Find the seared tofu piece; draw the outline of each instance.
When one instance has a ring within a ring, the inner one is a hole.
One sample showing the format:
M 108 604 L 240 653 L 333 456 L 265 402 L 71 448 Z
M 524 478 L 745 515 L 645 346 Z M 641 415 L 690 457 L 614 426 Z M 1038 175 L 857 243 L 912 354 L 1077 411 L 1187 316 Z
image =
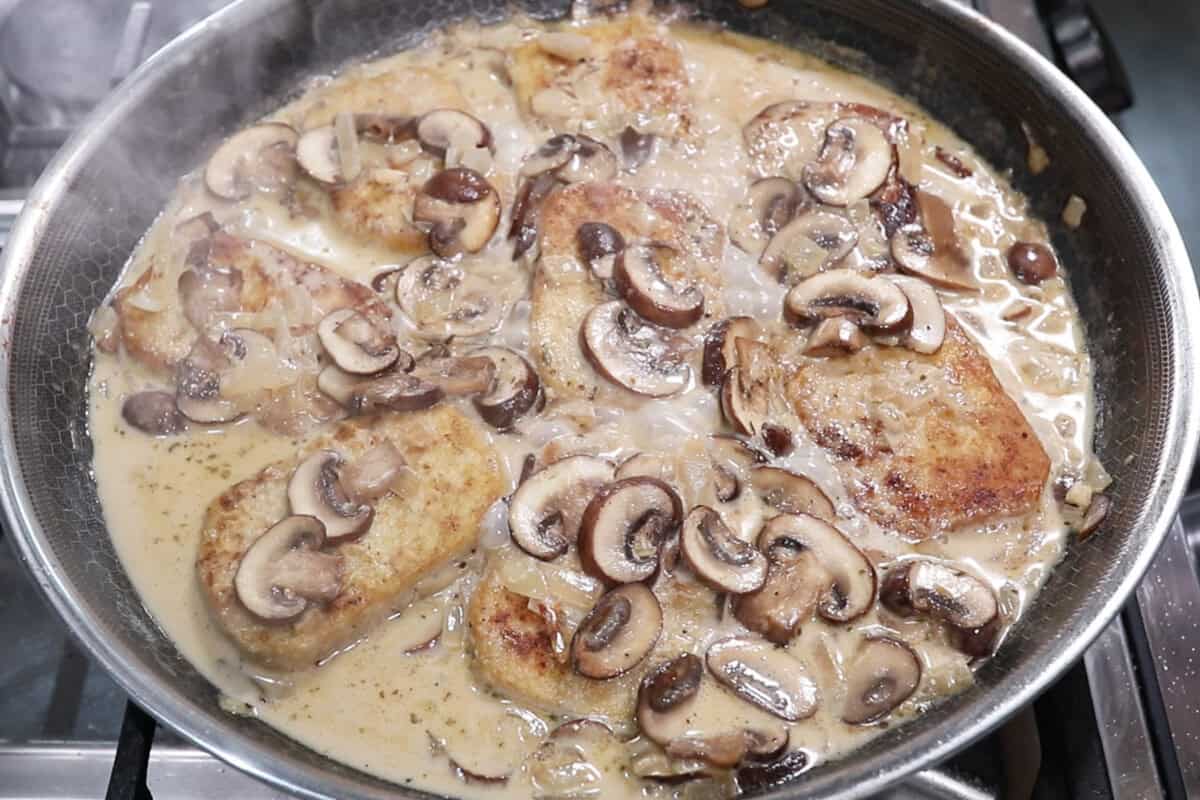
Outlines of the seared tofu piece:
M 207 508 L 197 559 L 197 571 L 203 593 L 219 626 L 252 661 L 276 669 L 297 670 L 311 667 L 321 659 L 369 634 L 373 628 L 406 604 L 416 581 L 474 547 L 483 513 L 504 491 L 498 458 L 478 424 L 452 406 L 438 406 L 423 412 L 366 417 L 344 422 L 308 444 L 294 460 L 271 465 L 252 478 L 233 485 Z M 289 513 L 287 486 L 295 466 L 315 450 L 334 449 L 350 461 L 385 440 L 398 447 L 411 471 L 395 492 L 375 502 L 375 519 L 365 535 L 351 542 L 327 545 L 325 551 L 342 555 L 343 590 L 329 605 L 309 607 L 297 618 L 283 622 L 263 622 L 249 613 L 236 596 L 234 578 L 243 555 L 257 538 Z
M 576 232 L 583 223 L 606 223 L 619 232 L 627 244 L 652 241 L 671 245 L 681 256 L 664 266 L 664 276 L 673 282 L 693 281 L 705 294 L 705 313 L 693 327 L 705 331 L 710 321 L 722 315 L 720 263 L 723 251 L 723 229 L 697 200 L 683 192 L 645 192 L 611 183 L 589 183 L 567 186 L 549 195 L 542 209 L 541 255 L 533 281 L 530 326 L 530 350 L 545 385 L 555 398 L 594 398 L 601 386 L 612 387 L 589 363 L 580 345 L 580 329 L 584 318 L 593 307 L 610 299 L 601 280 L 584 264 L 578 251 Z
M 878 524 L 917 541 L 991 518 L 1020 516 L 1035 510 L 1047 480 L 1050 462 L 1037 436 L 1013 399 L 1006 394 L 983 353 L 949 315 L 944 345 L 933 355 L 921 355 L 902 348 L 873 346 L 844 357 L 806 360 L 786 385 L 788 397 L 813 439 L 832 455 L 856 504 Z

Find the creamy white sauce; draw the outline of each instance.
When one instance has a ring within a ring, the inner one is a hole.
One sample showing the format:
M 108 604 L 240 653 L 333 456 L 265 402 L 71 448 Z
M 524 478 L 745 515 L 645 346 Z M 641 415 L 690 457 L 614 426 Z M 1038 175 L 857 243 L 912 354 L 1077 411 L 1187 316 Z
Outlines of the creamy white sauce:
M 246 422 L 159 440 L 130 429 L 119 417 L 123 398 L 157 383 L 129 359 L 98 353 L 91 385 L 91 429 L 95 442 L 95 471 L 109 530 L 125 567 L 145 604 L 185 657 L 221 689 L 232 712 L 251 714 L 322 753 L 390 780 L 454 795 L 526 797 L 539 788 L 521 757 L 534 750 L 555 722 L 497 698 L 472 678 L 462 610 L 481 558 L 477 556 L 416 612 L 409 610 L 308 674 L 271 675 L 245 662 L 216 626 L 201 597 L 194 564 L 203 511 L 213 497 L 272 462 L 293 456 L 302 443 Z M 940 292 L 942 302 L 983 348 L 1001 382 L 1028 418 L 1051 459 L 1051 477 L 1070 471 L 1103 484 L 1103 473 L 1092 457 L 1091 371 L 1077 314 L 1062 276 L 1032 288 L 1012 280 L 1003 256 L 1014 240 L 1045 241 L 1044 227 L 1026 215 L 1025 202 L 962 143 L 918 109 L 865 80 L 838 72 L 810 58 L 736 37 L 679 26 L 672 30 L 684 53 L 695 100 L 694 119 L 703 143 L 661 147 L 653 162 L 622 181 L 636 187 L 686 189 L 723 223 L 742 199 L 753 169 L 741 140 L 741 126 L 767 104 L 786 99 L 862 101 L 900 114 L 922 129 L 929 151 L 938 144 L 958 155 L 974 174 L 963 180 L 929 157 L 919 165 L 918 185 L 952 205 L 981 289 L 978 293 Z M 912 546 L 885 532 L 855 509 L 828 454 L 801 434 L 796 451 L 779 463 L 813 479 L 836 504 L 842 530 L 863 549 L 889 555 L 919 552 L 956 559 L 993 583 L 1011 616 L 1024 609 L 1065 550 L 1065 526 L 1048 485 L 1034 522 L 995 520 Z M 514 486 L 526 455 L 552 441 L 561 452 L 576 448 L 620 458 L 641 451 L 676 454 L 723 426 L 719 406 L 710 390 L 696 384 L 678 398 L 604 404 L 552 404 L 543 416 L 523 419 L 515 434 L 489 433 Z M 530 23 L 490 29 L 465 27 L 413 52 L 350 69 L 332 81 L 314 82 L 312 94 L 273 117 L 299 123 L 315 101 L 365 77 L 435 65 L 456 83 L 474 114 L 488 123 L 496 140 L 494 175 L 511 175 L 549 132 L 524 120 L 511 93 L 477 48 L 503 46 L 529 38 L 536 26 Z M 407 259 L 339 232 L 327 218 L 296 218 L 265 193 L 235 206 L 215 199 L 195 176 L 185 180 L 171 206 L 132 261 L 126 284 L 142 273 L 151 258 L 173 259 L 168 234 L 175 222 L 209 209 L 228 227 L 360 280 Z M 812 621 L 789 647 L 814 671 L 823 698 L 817 715 L 791 726 L 791 746 L 808 752 L 814 762 L 844 755 L 881 729 L 848 726 L 839 720 L 841 674 L 856 639 L 881 625 L 874 611 L 847 627 Z M 921 688 L 896 716 L 911 714 L 972 682 L 966 662 L 928 622 L 888 623 L 915 646 L 926 668 Z M 741 250 L 727 244 L 722 269 L 726 312 L 777 321 L 784 291 Z M 641 784 L 627 775 L 628 753 L 594 765 L 596 797 L 672 794 L 673 788 Z M 431 755 L 431 735 L 461 762 L 518 767 L 506 786 L 463 783 L 443 755 Z M 517 349 L 527 348 L 527 302 L 521 301 L 494 340 Z M 441 614 L 445 629 L 434 647 L 409 655 L 403 651 L 429 627 L 428 613 Z M 729 614 L 721 625 L 680 646 L 691 649 L 740 628 Z M 499 234 L 482 258 L 507 264 L 510 245 Z M 492 514 L 485 522 L 484 544 L 509 550 Z M 1015 302 L 1029 302 L 1032 312 L 1014 324 L 1001 316 Z M 504 266 L 499 274 L 522 282 L 516 267 Z

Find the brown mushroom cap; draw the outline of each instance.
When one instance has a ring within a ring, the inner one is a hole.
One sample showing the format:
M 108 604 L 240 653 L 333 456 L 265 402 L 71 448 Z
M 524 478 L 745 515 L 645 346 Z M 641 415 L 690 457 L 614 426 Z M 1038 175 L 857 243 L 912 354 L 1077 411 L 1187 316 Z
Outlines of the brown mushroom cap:
M 910 223 L 899 228 L 891 235 L 890 245 L 892 258 L 900 269 L 943 288 L 959 290 L 973 290 L 978 288 L 971 270 L 970 259 L 963 249 L 955 228 L 954 212 L 948 204 L 938 196 L 918 190 L 915 195 L 921 218 L 921 224 Z
M 517 352 L 504 347 L 487 347 L 472 351 L 472 356 L 490 359 L 494 367 L 495 377 L 490 389 L 474 399 L 474 405 L 484 420 L 499 430 L 509 430 L 518 419 L 532 409 L 540 396 L 541 384 L 538 374 L 531 364 Z
M 495 297 L 495 289 L 483 279 L 465 269 L 462 264 L 431 256 L 425 256 L 408 263 L 396 283 L 396 299 L 401 309 L 416 328 L 415 333 L 424 338 L 439 340 L 479 336 L 491 331 L 500 325 L 507 311 L 506 305 Z
M 429 224 L 429 246 L 434 253 L 444 258 L 450 258 L 466 253 L 474 253 L 483 249 L 498 226 L 501 209 L 500 198 L 494 187 L 479 172 L 463 167 L 454 167 L 438 173 L 427 181 L 416 196 L 413 212 L 413 221 Z
M 514 240 L 513 260 L 517 260 L 532 249 L 537 242 L 542 204 L 555 189 L 563 184 L 550 173 L 545 173 L 526 179 L 521 185 L 513 205 L 512 220 L 508 234 L 509 238 Z
M 840 212 L 827 209 L 814 209 L 800 214 L 774 235 L 762 253 L 760 266 L 783 285 L 793 285 L 821 271 L 833 268 L 847 256 L 858 242 L 859 234 L 854 224 Z
M 834 269 L 813 276 L 792 287 L 784 299 L 784 313 L 789 322 L 798 325 L 810 324 L 827 318 L 842 316 L 860 326 L 878 329 L 892 328 L 902 323 L 908 316 L 909 304 L 906 296 L 896 285 L 883 277 L 871 277 L 855 270 Z
M 1053 252 L 1049 247 L 1041 243 L 1019 241 L 1012 245 L 1007 254 L 1008 265 L 1016 277 L 1026 284 L 1037 285 L 1057 274 L 1057 261 Z
M 229 359 L 216 344 L 201 336 L 176 369 L 176 404 L 179 411 L 191 421 L 204 424 L 212 424 L 230 422 L 239 418 L 243 414 L 238 405 L 221 395 L 221 373 L 231 365 Z
M 848 724 L 863 725 L 875 722 L 885 717 L 913 694 L 920 682 L 922 672 L 920 660 L 906 643 L 891 637 L 878 636 L 864 639 L 846 670 L 846 697 L 841 718 Z
M 766 462 L 765 455 L 744 441 L 734 436 L 713 433 L 708 440 L 708 450 L 714 469 L 713 483 L 715 496 L 719 502 L 726 503 L 731 502 L 739 497 L 742 491 L 742 483 L 749 478 L 752 467 Z
M 599 279 L 607 280 L 612 279 L 616 260 L 624 252 L 626 245 L 624 239 L 620 232 L 605 222 L 585 222 L 576 230 L 576 241 L 581 259 Z
M 812 551 L 778 548 L 766 553 L 769 563 L 767 576 L 763 586 L 757 591 L 735 597 L 733 604 L 734 615 L 745 627 L 762 635 L 769 641 L 778 645 L 785 645 L 800 633 L 802 627 L 812 616 L 817 606 L 822 588 L 828 584 L 829 576 Z
M 810 765 L 809 757 L 804 750 L 791 750 L 774 760 L 766 763 L 751 763 L 740 766 L 735 773 L 735 779 L 740 792 L 762 794 L 791 782 L 808 769 Z
M 583 515 L 578 542 L 580 559 L 584 570 L 598 577 L 618 583 L 630 583 L 644 580 L 652 576 L 657 569 L 663 544 L 679 527 L 682 517 L 682 504 L 676 492 L 662 480 L 639 476 L 616 481 L 602 488 L 589 503 Z
M 562 555 L 579 536 L 581 523 L 585 512 L 596 493 L 613 479 L 614 467 L 609 461 L 586 455 L 575 455 L 555 462 L 528 477 L 513 494 L 509 504 L 509 526 L 513 540 L 530 555 L 543 560 L 550 560 Z
M 398 360 L 401 352 L 391 331 L 382 331 L 365 316 L 352 308 L 343 308 L 327 314 L 318 325 L 317 330 L 319 340 L 327 353 L 342 370 L 356 374 L 374 374 L 388 368 Z
M 794 722 L 812 716 L 818 708 L 818 688 L 803 662 L 789 653 L 761 640 L 748 637 L 730 637 L 716 641 L 710 645 L 706 655 L 708 669 L 714 677 L 744 699 L 785 720 Z
M 784 514 L 808 514 L 830 523 L 836 518 L 836 511 L 832 502 L 816 483 L 804 476 L 780 467 L 764 465 L 755 467 L 750 473 L 750 481 L 755 490 L 767 505 Z
M 887 572 L 880 587 L 880 602 L 891 611 L 904 616 L 923 615 L 942 621 L 954 627 L 967 630 L 984 627 L 999 615 L 999 604 L 995 592 L 982 580 L 954 566 L 926 559 L 916 559 L 903 562 Z
M 686 359 L 687 341 L 665 329 L 652 325 L 641 318 L 621 301 L 611 301 L 596 306 L 586 316 L 581 329 L 581 337 L 585 353 L 595 368 L 609 380 L 636 393 L 654 397 L 664 397 L 679 393 L 687 387 L 692 373 Z
M 417 120 L 415 129 L 416 137 L 427 150 L 439 157 L 444 157 L 448 148 L 469 146 L 492 149 L 492 136 L 487 126 L 472 115 L 456 109 L 437 109 L 426 113 Z
M 760 323 L 750 316 L 735 316 L 717 322 L 710 328 L 705 337 L 702 365 L 702 380 L 705 385 L 720 386 L 728 371 L 737 365 L 737 339 L 742 338 L 759 342 L 765 334 Z
M 638 712 L 639 722 L 643 721 L 643 708 L 657 714 L 663 714 L 678 708 L 694 698 L 698 692 L 703 675 L 703 665 L 698 657 L 689 653 L 685 653 L 656 666 L 645 675 L 639 686 L 639 707 Z M 653 739 L 655 735 L 643 725 L 643 731 Z
M 820 597 L 817 608 L 822 617 L 832 622 L 844 623 L 855 619 L 868 611 L 874 602 L 876 591 L 876 576 L 874 568 L 866 556 L 835 527 L 817 517 L 803 514 L 785 514 L 772 518 L 764 527 L 758 542 L 760 549 L 770 557 L 781 550 L 788 555 L 795 551 L 809 551 L 814 555 L 827 575 L 820 588 Z
M 662 628 L 662 609 L 656 597 L 643 583 L 632 583 L 620 586 L 604 594 L 580 623 L 571 641 L 571 660 L 576 671 L 585 676 L 596 679 L 607 679 L 623 674 L 641 662 L 650 652 L 658 641 Z
M 772 238 L 792 220 L 804 201 L 803 193 L 793 181 L 781 177 L 769 177 L 758 180 L 750 186 L 745 202 L 737 207 L 731 216 L 728 226 L 729 235 L 734 244 L 751 255 L 760 256 Z
M 617 158 L 608 147 L 595 139 L 582 134 L 559 134 L 548 140 L 526 160 L 521 169 L 521 174 L 528 176 L 551 174 L 558 180 L 567 183 L 596 182 L 608 181 L 616 177 L 618 170 Z
M 314 517 L 322 522 L 327 540 L 336 541 L 362 535 L 368 530 L 374 518 L 374 510 L 371 506 L 351 500 L 341 483 L 339 472 L 344 460 L 340 454 L 331 450 L 320 450 L 308 457 L 298 465 L 289 482 L 287 491 L 289 503 L 293 514 Z
M 844 207 L 872 194 L 884 183 L 892 169 L 895 158 L 895 149 L 883 131 L 873 122 L 860 118 L 850 117 L 836 120 L 829 125 L 818 158 L 806 166 L 803 172 L 805 185 L 812 194 L 825 204 Z
M 723 416 L 737 432 L 750 436 L 756 435 L 766 427 L 773 413 L 773 400 L 778 377 L 778 365 L 775 352 L 768 344 L 738 336 L 734 341 L 736 356 L 736 366 L 729 370 L 724 379 L 720 396 L 720 403 Z
M 122 404 L 121 416 L 131 427 L 153 436 L 167 436 L 176 434 L 186 429 L 187 420 L 177 407 L 175 395 L 169 392 L 156 390 L 149 390 L 136 393 L 126 398 Z
M 945 339 L 946 327 L 946 316 L 937 292 L 931 285 L 920 279 L 902 275 L 898 275 L 887 278 L 899 287 L 908 299 L 911 311 L 910 324 L 902 340 L 904 345 L 915 352 L 926 354 L 932 354 L 938 351 Z
M 243 555 L 234 578 L 234 587 L 239 599 L 249 612 L 262 619 L 276 621 L 290 619 L 300 615 L 311 602 L 328 602 L 340 594 L 342 583 L 342 559 L 338 556 L 319 552 L 326 539 L 323 524 L 312 516 L 289 516 L 272 527 L 252 543 Z
M 724 522 L 718 512 L 706 506 L 697 506 L 690 511 L 684 521 L 680 536 L 681 551 L 686 562 L 700 580 L 718 592 L 742 594 L 758 590 L 765 581 L 768 566 L 766 557 L 749 543 L 737 537 Z
M 679 256 L 676 250 L 664 245 L 651 244 L 625 247 L 616 256 L 613 272 L 615 286 L 630 307 L 646 320 L 669 328 L 684 328 L 694 323 L 703 315 L 704 295 L 698 287 L 692 284 L 681 285 L 667 281 L 658 260 Z
M 284 123 L 267 122 L 242 130 L 228 139 L 214 152 L 205 168 L 205 184 L 212 193 L 226 200 L 240 200 L 249 197 L 256 189 L 273 187 L 288 180 L 294 168 L 294 154 L 299 137 L 292 127 Z

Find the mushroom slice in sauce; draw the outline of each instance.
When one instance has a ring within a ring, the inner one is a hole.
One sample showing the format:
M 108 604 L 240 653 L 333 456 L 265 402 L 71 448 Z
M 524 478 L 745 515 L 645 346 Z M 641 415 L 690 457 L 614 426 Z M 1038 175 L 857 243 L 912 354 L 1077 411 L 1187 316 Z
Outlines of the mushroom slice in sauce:
M 818 708 L 818 688 L 803 662 L 787 652 L 759 639 L 746 637 L 732 637 L 716 641 L 710 645 L 706 655 L 706 662 L 709 670 L 715 678 L 744 699 L 785 720 L 794 722 L 812 716 Z
M 837 357 L 853 354 L 869 344 L 869 339 L 855 323 L 844 317 L 832 317 L 820 321 L 810 333 L 804 348 L 804 354 L 813 357 Z
M 780 547 L 767 552 L 769 567 L 764 585 L 757 591 L 735 597 L 733 604 L 734 616 L 749 630 L 759 633 L 776 645 L 785 645 L 800 633 L 803 624 L 811 618 L 817 606 L 822 589 L 830 580 L 829 573 L 822 567 L 818 558 L 809 550 Z
M 539 229 L 541 208 L 543 203 L 553 190 L 562 184 L 552 174 L 546 173 L 525 180 L 518 191 L 512 210 L 512 220 L 508 235 L 514 242 L 513 260 L 516 260 L 532 249 L 537 240 Z
M 623 164 L 626 171 L 631 173 L 635 172 L 652 158 L 658 139 L 657 135 L 641 133 L 631 126 L 627 126 L 620 135 L 619 140 Z
M 265 620 L 279 621 L 298 617 L 311 603 L 330 602 L 340 593 L 342 585 L 342 560 L 340 556 L 318 552 L 326 540 L 324 525 L 313 516 L 289 516 L 269 529 L 251 544 L 240 561 L 234 580 L 234 587 L 240 602 L 255 616 Z
M 258 188 L 269 188 L 284 182 L 291 173 L 294 153 L 299 138 L 292 126 L 269 121 L 243 130 L 226 140 L 212 155 L 205 168 L 205 184 L 212 193 L 226 200 L 239 200 L 247 198 Z
M 576 146 L 576 138 L 569 134 L 559 134 L 547 140 L 525 159 L 520 169 L 520 174 L 526 176 L 537 176 L 553 172 L 566 164 L 574 154 Z
M 473 355 L 464 357 L 444 356 L 422 358 L 417 361 L 412 372 L 412 376 L 439 387 L 446 396 L 478 396 L 488 392 L 494 386 L 496 375 L 496 365 L 492 359 L 481 355 Z
M 495 377 L 490 389 L 474 398 L 474 405 L 484 420 L 499 430 L 509 430 L 517 420 L 531 410 L 539 398 L 541 383 L 537 372 L 525 358 L 515 351 L 502 347 L 486 347 L 472 352 L 472 356 L 490 359 L 494 367 Z
M 621 301 L 612 301 L 595 306 L 586 316 L 582 326 L 582 340 L 585 353 L 595 368 L 609 380 L 636 393 L 654 397 L 664 397 L 676 394 L 687 387 L 692 372 L 686 360 L 687 341 L 669 331 L 646 322 Z
M 848 666 L 846 673 L 846 697 L 842 713 L 842 720 L 848 724 L 861 725 L 873 723 L 885 717 L 911 696 L 919 685 L 922 672 L 920 660 L 910 647 L 899 639 L 883 636 L 865 638 Z
M 722 385 L 720 403 L 724 417 L 737 432 L 753 437 L 766 427 L 772 411 L 772 402 L 778 370 L 774 351 L 770 346 L 755 340 L 738 337 L 734 339 L 736 355 L 736 366 L 729 370 Z
M 646 320 L 669 328 L 685 328 L 702 317 L 704 306 L 704 295 L 694 284 L 678 285 L 667 280 L 657 259 L 679 257 L 679 253 L 668 246 L 651 244 L 624 248 L 616 257 L 613 272 L 615 286 L 630 307 Z
M 551 173 L 559 180 L 566 183 L 598 182 L 611 180 L 616 177 L 618 170 L 617 158 L 607 146 L 597 140 L 582 134 L 559 134 L 548 140 L 526 160 L 521 169 L 521 174 L 529 176 Z
M 1057 262 L 1052 250 L 1044 244 L 1029 242 L 1017 242 L 1008 249 L 1007 262 L 1014 275 L 1022 282 L 1031 285 L 1037 285 L 1057 274 Z
M 501 208 L 500 199 L 494 187 L 479 172 L 463 167 L 454 167 L 438 173 L 427 181 L 416 196 L 413 212 L 414 222 L 429 224 L 429 247 L 435 254 L 447 258 L 480 251 L 487 243 L 498 226 Z
M 937 353 L 944 341 L 946 330 L 946 319 L 943 307 L 935 289 L 929 284 L 917 278 L 902 276 L 889 276 L 889 280 L 898 286 L 908 299 L 911 311 L 910 325 L 902 340 L 903 345 L 917 353 L 930 354 Z
M 416 328 L 416 334 L 429 339 L 462 338 L 482 335 L 496 328 L 501 322 L 506 312 L 505 304 L 496 299 L 494 288 L 465 270 L 463 265 L 433 256 L 425 256 L 415 260 L 406 266 L 396 284 L 396 299 L 401 309 Z
M 589 503 L 583 515 L 578 542 L 580 559 L 584 569 L 592 575 L 618 583 L 630 583 L 644 580 L 652 576 L 658 567 L 660 555 L 664 542 L 679 527 L 682 516 L 681 501 L 673 489 L 661 480 L 647 477 L 633 477 L 616 481 L 602 488 Z
M 697 695 L 703 675 L 703 665 L 698 657 L 688 652 L 658 665 L 648 672 L 641 682 L 639 688 L 638 718 L 644 732 L 653 740 L 664 743 L 655 733 L 656 725 L 646 725 L 655 721 L 652 715 L 666 714 L 683 705 Z M 653 714 L 645 715 L 646 710 Z M 649 719 L 642 718 L 650 715 Z
M 814 275 L 791 288 L 785 297 L 784 306 L 785 317 L 794 324 L 801 325 L 813 323 L 826 318 L 843 316 L 858 325 L 878 329 L 892 328 L 903 322 L 909 313 L 908 299 L 898 286 L 883 277 L 871 277 L 855 270 L 835 269 Z
M 444 393 L 440 387 L 395 368 L 373 376 L 361 376 L 346 372 L 334 365 L 329 365 L 318 375 L 317 386 L 320 391 L 332 398 L 351 413 L 369 413 L 382 410 L 399 411 L 415 411 L 430 407 L 443 399 Z
M 718 512 L 706 506 L 697 506 L 690 511 L 684 521 L 680 536 L 680 546 L 685 561 L 700 580 L 718 592 L 742 594 L 758 590 L 765 581 L 768 565 L 766 557 L 749 543 L 737 537 L 724 522 Z
M 909 224 L 899 228 L 891 235 L 890 246 L 892 258 L 901 270 L 947 289 L 970 290 L 978 288 L 971 270 L 970 260 L 962 248 L 956 232 L 953 211 L 947 203 L 938 196 L 919 191 L 916 194 L 922 225 Z
M 753 763 L 740 766 L 735 773 L 735 780 L 740 791 L 744 793 L 764 793 L 792 781 L 808 769 L 810 765 L 809 757 L 804 750 L 793 750 L 784 754 L 779 758 L 766 763 Z
M 321 450 L 311 455 L 297 466 L 288 484 L 287 495 L 293 514 L 315 517 L 323 524 L 327 540 L 336 541 L 362 535 L 368 530 L 374 520 L 374 510 L 371 506 L 351 499 L 341 484 L 340 471 L 344 461 L 341 455 L 331 450 Z
M 715 498 L 720 502 L 725 503 L 734 501 L 741 495 L 744 476 L 748 476 L 751 469 L 755 465 L 765 463 L 766 456 L 744 441 L 734 436 L 719 434 L 709 436 L 708 447 L 714 470 L 713 483 Z
M 551 560 L 563 554 L 578 536 L 584 512 L 600 488 L 613 480 L 614 467 L 607 460 L 585 455 L 575 455 L 555 462 L 528 477 L 513 494 L 509 506 L 509 526 L 513 540 L 530 555 L 543 560 Z
M 417 120 L 415 131 L 419 142 L 430 152 L 440 157 L 444 157 L 448 148 L 466 146 L 492 149 L 492 136 L 487 126 L 475 117 L 465 112 L 453 109 L 437 109 L 426 113 Z
M 757 493 L 768 506 L 784 514 L 807 514 L 831 523 L 836 517 L 835 507 L 829 498 L 816 483 L 807 477 L 776 466 L 763 465 L 754 467 L 750 473 L 750 481 Z
M 122 417 L 131 427 L 153 436 L 168 436 L 184 431 L 187 425 L 187 420 L 177 407 L 175 394 L 159 390 L 147 390 L 130 395 L 123 402 L 121 412 Z
M 858 242 L 859 234 L 853 223 L 841 213 L 826 209 L 814 209 L 799 215 L 772 237 L 762 254 L 759 265 L 782 285 L 793 285 L 821 271 L 833 268 L 847 256 Z
M 873 566 L 863 553 L 836 528 L 815 516 L 803 514 L 785 514 L 772 518 L 764 527 L 759 538 L 759 547 L 770 557 L 773 551 L 809 551 L 814 555 L 828 576 L 821 587 L 817 609 L 821 616 L 832 622 L 843 623 L 856 619 L 870 609 L 876 595 L 876 576 Z
M 325 350 L 342 370 L 356 374 L 373 374 L 388 368 L 398 360 L 401 351 L 396 344 L 395 337 L 388 331 L 382 331 L 365 316 L 354 309 L 346 308 L 328 313 L 317 326 L 318 337 Z
M 341 183 L 345 180 L 337 143 L 337 135 L 333 124 L 310 130 L 301 135 L 296 145 L 296 157 L 299 164 L 310 177 L 322 184 L 333 185 Z
M 760 256 L 776 234 L 793 219 L 804 200 L 803 193 L 795 183 L 784 177 L 769 177 L 758 180 L 750 186 L 745 202 L 737 207 L 731 216 L 728 225 L 729 235 L 734 244 L 751 255 Z
M 826 129 L 824 142 L 816 160 L 807 165 L 803 171 L 805 185 L 814 196 L 825 204 L 844 207 L 870 195 L 883 185 L 893 166 L 895 155 L 894 147 L 880 128 L 871 121 L 852 117 L 836 120 Z
M 624 251 L 626 246 L 623 236 L 614 227 L 602 222 L 587 222 L 580 225 L 576 232 L 576 240 L 580 256 L 595 276 L 604 281 L 613 278 L 615 263 Z
M 737 339 L 742 338 L 759 342 L 764 336 L 764 330 L 758 321 L 748 316 L 737 316 L 724 319 L 716 323 L 710 328 L 705 337 L 701 377 L 704 385 L 719 386 L 730 369 L 737 366 Z
M 999 604 L 995 592 L 983 581 L 961 569 L 931 560 L 918 559 L 904 562 L 891 569 L 885 574 L 880 591 L 880 602 L 890 610 L 903 616 L 923 615 L 965 630 L 980 628 L 989 623 L 999 615 Z
M 657 642 L 661 633 L 663 619 L 660 604 L 651 590 L 641 583 L 631 583 L 617 587 L 604 594 L 580 623 L 574 634 L 571 645 L 571 661 L 576 671 L 589 678 L 606 679 L 623 674 L 641 662 L 651 651 Z
M 176 403 L 180 412 L 191 421 L 204 424 L 212 424 L 230 422 L 240 417 L 242 413 L 237 404 L 221 396 L 221 371 L 229 367 L 229 360 L 217 345 L 202 336 L 197 341 L 188 355 L 179 365 L 176 372 Z

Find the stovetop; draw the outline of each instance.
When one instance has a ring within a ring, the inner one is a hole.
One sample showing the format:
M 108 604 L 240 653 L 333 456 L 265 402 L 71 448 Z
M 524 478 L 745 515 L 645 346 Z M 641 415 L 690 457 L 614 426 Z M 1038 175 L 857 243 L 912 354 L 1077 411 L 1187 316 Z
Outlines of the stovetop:
M 921 773 L 884 796 L 898 800 L 1048 800 L 1052 798 L 1139 798 L 1200 796 L 1200 697 L 1193 680 L 1200 651 L 1200 495 L 1189 499 L 1136 597 L 1061 681 L 1003 727 L 935 769 Z M 10 547 L 0 544 L 0 775 L 0 800 L 59 798 L 262 800 L 284 796 L 220 763 L 154 723 L 70 639 L 60 621 L 43 602 Z M 230 0 L 0 0 L 0 245 L 28 187 L 97 100 L 148 55 L 186 27 Z M 1158 147 L 1175 148 L 1168 157 L 1157 151 L 1142 154 L 1153 170 L 1181 195 L 1175 210 L 1195 252 L 1200 245 L 1200 206 L 1193 201 L 1178 141 L 1165 138 L 1154 121 L 1200 114 L 1190 86 L 1162 79 L 1162 50 L 1171 44 L 1139 36 L 1138 24 L 1165 18 L 1164 35 L 1184 48 L 1200 33 L 1200 11 L 1188 0 L 1172 15 L 1170 0 L 1143 0 L 1132 14 L 1127 0 L 1094 0 L 1095 13 L 1081 0 L 960 0 L 992 16 L 1060 64 L 1112 113 L 1126 109 L 1132 99 L 1129 84 L 1099 21 L 1119 21 L 1113 40 L 1130 67 L 1138 102 L 1117 121 Z

